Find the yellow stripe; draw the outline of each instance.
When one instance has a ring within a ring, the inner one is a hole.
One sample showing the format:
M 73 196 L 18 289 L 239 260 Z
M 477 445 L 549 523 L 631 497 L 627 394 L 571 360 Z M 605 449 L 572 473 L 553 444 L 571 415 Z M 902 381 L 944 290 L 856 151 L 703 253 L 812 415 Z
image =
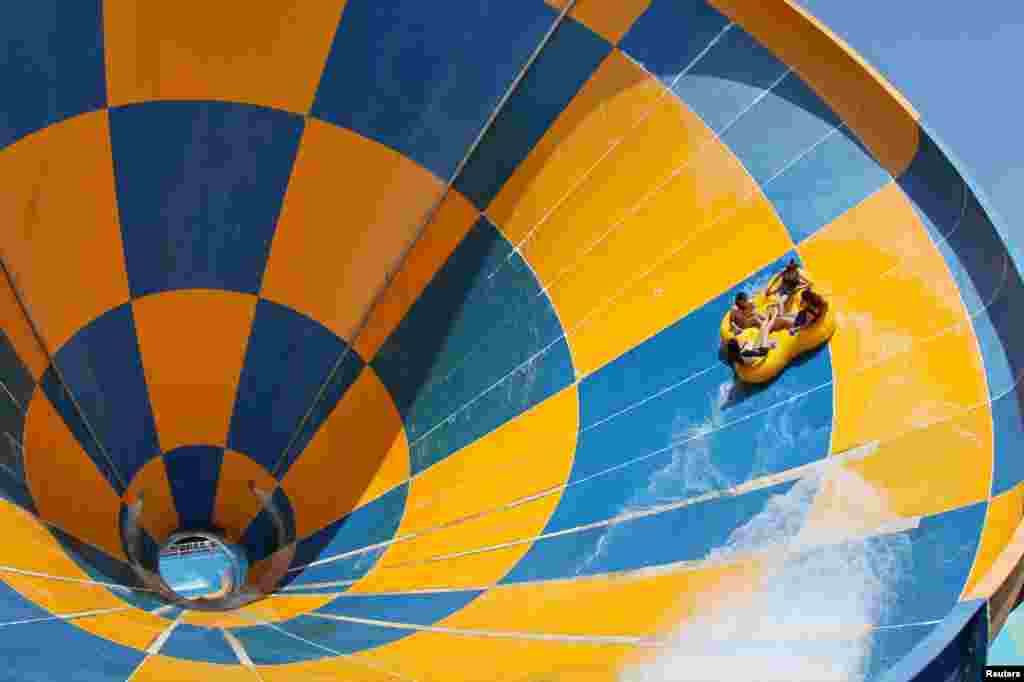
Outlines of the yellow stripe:
M 314 610 L 323 606 L 335 599 L 335 595 L 280 595 L 241 608 L 231 612 L 215 612 L 187 611 L 183 614 L 182 622 L 198 626 L 223 628 L 252 626 L 261 623 L 283 621 Z
M 6 276 L 0 275 L 0 327 L 13 347 L 19 357 L 33 377 L 38 381 L 47 368 L 49 361 L 34 334 L 15 295 Z M 4 252 L 0 249 L 0 257 L 5 257 Z
M 404 517 L 395 537 L 431 530 L 420 537 L 391 544 L 373 569 L 351 589 L 355 592 L 373 592 L 445 586 L 480 586 L 498 581 L 530 547 L 528 542 L 510 549 L 428 565 L 395 566 L 442 555 L 534 537 L 542 531 L 562 496 L 558 492 L 510 510 L 494 512 L 500 506 L 565 483 L 571 472 L 579 414 L 577 387 L 571 386 L 429 469 L 413 480 Z M 447 584 L 438 585 L 437 566 L 448 566 Z M 437 530 L 440 526 L 484 512 L 490 512 L 478 518 Z
M 628 645 L 586 644 L 569 642 L 502 639 L 428 632 L 419 632 L 399 641 L 367 651 L 362 657 L 396 669 L 407 679 L 453 682 L 479 682 L 483 680 L 508 680 L 517 682 L 529 680 L 556 679 L 560 682 L 615 682 L 618 678 L 616 670 L 636 656 L 634 648 Z
M 664 95 L 664 88 L 620 55 L 609 58 L 502 191 L 489 212 L 510 240 L 522 243 L 521 251 L 545 286 L 568 334 L 576 368 L 585 376 L 682 317 L 792 247 L 790 236 L 743 167 L 697 116 L 674 97 Z
M 791 0 L 768 0 L 754 3 L 743 0 L 710 0 L 710 4 L 741 26 L 801 76 L 864 143 L 885 168 L 894 176 L 902 174 L 916 155 L 919 139 L 918 114 L 902 96 L 875 70 L 838 37 Z
M 615 45 L 628 31 L 632 25 L 650 6 L 652 0 L 617 0 L 613 4 L 603 0 L 579 0 L 569 15 L 580 22 Z M 558 10 L 562 10 L 569 0 L 545 0 L 549 5 Z
M 131 677 L 131 682 L 179 682 L 187 680 L 214 680 L 226 682 L 259 682 L 259 677 L 252 671 L 240 665 L 223 665 L 157 655 L 147 657 Z
M 683 621 L 711 609 L 718 596 L 744 591 L 761 577 L 761 565 L 754 560 L 721 566 L 710 566 L 655 575 L 630 574 L 601 576 L 571 580 L 498 586 L 485 593 L 461 610 L 441 621 L 436 625 L 457 629 L 573 635 L 647 637 L 665 633 Z
M 477 220 L 480 212 L 460 193 L 452 187 L 447 193 L 438 210 L 387 289 L 374 308 L 365 328 L 357 340 L 356 349 L 363 358 L 371 359 L 380 347 L 401 321 L 437 272 L 443 265 Z
M 224 291 L 188 290 L 147 296 L 132 303 L 142 360 L 161 448 L 165 452 L 189 444 L 225 445 L 257 299 L 253 296 Z
M 0 552 L 0 564 L 26 571 L 34 571 L 73 580 L 65 581 L 0 571 L 0 579 L 37 605 L 53 614 L 64 614 L 97 609 L 123 608 L 128 604 L 115 596 L 105 587 L 73 581 L 94 581 L 70 558 L 52 535 L 34 517 L 7 503 L 0 500 L 0 525 L 4 529 L 5 541 Z M 143 648 L 168 625 L 168 621 L 136 609 L 131 609 L 125 612 L 76 620 L 75 624 L 84 630 L 132 647 Z
M 992 420 L 987 407 L 982 407 L 932 426 L 911 430 L 897 437 L 883 440 L 875 452 L 859 460 L 846 463 L 845 468 L 858 474 L 884 496 L 886 506 L 897 515 L 904 517 L 927 516 L 973 504 L 986 499 L 991 483 Z M 876 396 L 876 410 L 885 412 L 887 402 Z M 904 419 L 912 421 L 912 415 Z
M 36 392 L 29 406 L 25 425 L 26 477 L 40 517 L 64 530 L 80 540 L 96 546 L 115 558 L 126 559 L 120 542 L 119 523 L 120 498 L 79 444 L 44 394 Z
M 643 69 L 617 51 L 613 51 L 602 63 L 511 176 L 486 211 L 509 240 L 516 245 L 536 229 L 548 230 L 542 223 L 547 214 L 584 179 L 591 168 L 646 115 L 651 112 L 659 100 L 667 100 L 667 94 L 660 83 L 646 74 Z M 563 218 L 555 229 L 563 229 L 573 223 Z M 550 279 L 553 272 L 537 272 L 543 281 Z M 568 238 L 561 251 L 573 246 Z
M 0 500 L 0 526 L 4 533 L 4 541 L 0 546 L 0 565 L 25 571 L 33 571 L 54 576 L 90 581 L 94 579 L 83 571 L 67 554 L 55 537 L 34 516 L 5 500 Z
M 104 312 L 128 301 L 129 295 L 117 209 L 107 113 L 103 111 L 76 116 L 35 133 L 0 152 L 0 183 L 4 185 L 5 199 L 0 210 L 0 220 L 6 225 L 1 253 L 52 352 L 57 351 L 80 328 Z M 74 150 L 74 163 L 55 161 L 67 158 L 68 150 Z
M 654 248 L 672 238 L 679 239 L 685 234 L 706 221 L 704 214 L 697 214 L 697 209 L 724 208 L 698 204 L 709 193 L 708 199 L 741 191 L 753 185 L 751 180 L 742 178 L 742 167 L 723 146 L 713 142 L 712 132 L 678 100 L 666 97 L 657 104 L 648 118 L 590 171 L 577 190 L 565 199 L 535 231 L 522 247 L 523 254 L 545 285 L 550 285 L 570 266 L 577 270 L 591 260 L 590 250 L 607 235 L 632 228 L 649 231 L 641 238 L 634 231 L 630 236 L 642 244 L 647 239 L 655 240 L 647 254 L 655 255 Z M 565 326 L 578 320 L 581 314 L 572 304 L 583 305 L 585 301 L 559 301 L 558 311 Z M 611 285 L 620 285 L 615 276 L 595 277 L 590 278 L 604 280 L 602 286 L 590 292 L 589 300 L 604 293 Z M 669 225 L 657 219 L 658 208 L 667 202 L 676 211 Z M 572 156 L 576 146 L 559 147 L 560 154 Z M 707 182 L 707 177 L 716 177 L 715 183 Z M 588 281 L 575 286 L 591 286 Z M 643 211 L 633 213 L 640 204 Z M 719 169 L 725 176 L 718 178 Z
M 212 5 L 196 0 L 184 0 L 174 3 L 140 3 L 133 0 L 108 0 L 104 5 L 104 31 L 109 98 L 112 106 L 158 99 L 215 100 L 245 102 L 305 113 L 310 109 L 340 16 L 346 0 L 314 0 L 298 4 L 276 0 L 253 3 L 230 0 Z
M 276 479 L 260 465 L 250 458 L 231 450 L 225 450 L 222 463 L 214 506 L 213 523 L 224 530 L 226 537 L 232 542 L 240 542 L 245 530 L 262 508 L 260 499 L 251 492 L 250 484 L 255 484 L 260 490 L 271 491 L 277 486 Z
M 129 605 L 115 596 L 105 587 L 9 573 L 0 573 L 0 579 L 40 607 L 56 615 L 106 609 L 125 608 Z M 148 646 L 169 625 L 169 621 L 130 606 L 126 611 L 71 620 L 80 629 L 126 646 L 142 649 Z
M 833 437 L 833 453 L 874 440 L 885 441 L 916 427 L 953 416 L 987 402 L 985 374 L 972 328 L 948 268 L 904 194 L 892 183 L 802 243 L 800 251 L 809 269 L 817 275 L 821 290 L 832 292 L 841 316 L 840 328 L 831 343 L 836 409 Z M 968 467 L 972 482 L 962 482 L 966 489 L 974 490 L 991 476 L 991 454 L 979 460 L 989 465 Z M 874 264 L 866 272 L 863 263 Z
M 163 458 L 158 456 L 150 460 L 137 472 L 124 496 L 126 504 L 136 504 L 140 493 L 145 496 L 140 524 L 157 542 L 162 543 L 168 539 L 170 535 L 180 527 L 180 522 Z
M 469 589 L 495 583 L 505 576 L 530 548 L 531 543 L 524 543 L 493 551 L 397 567 L 385 568 L 380 562 L 349 591 L 357 593 L 393 592 L 406 590 Z
M 987 597 L 991 594 L 972 594 L 981 581 L 986 578 L 1003 551 L 1009 547 L 1011 539 L 1019 527 L 1024 516 L 1024 486 L 1019 485 L 990 500 L 974 564 L 964 588 L 965 598 Z
M 585 265 L 586 269 L 565 288 L 551 291 L 553 299 L 561 301 L 572 295 L 579 320 L 568 336 L 579 374 L 586 376 L 664 329 L 756 271 L 776 260 L 793 248 L 790 236 L 767 201 L 759 194 L 749 201 L 727 208 L 705 208 L 711 215 L 728 216 L 711 226 L 698 223 L 701 210 L 678 200 L 689 190 L 668 188 L 648 212 L 638 215 L 636 223 L 630 222 L 622 228 L 625 232 L 600 247 Z M 632 254 L 645 254 L 644 241 L 653 252 L 643 257 L 648 263 L 663 251 L 660 262 L 643 277 L 643 266 L 627 267 Z M 621 268 L 610 273 L 603 269 L 618 251 L 624 254 Z M 669 243 L 657 252 L 651 244 L 658 228 Z M 584 302 L 584 287 L 587 283 L 592 291 L 603 290 L 598 297 Z M 700 165 L 704 173 L 710 170 L 709 163 Z
M 346 393 L 282 481 L 282 487 L 292 502 L 295 518 L 297 536 L 302 538 L 326 526 L 407 479 L 410 471 L 408 443 L 401 418 L 386 388 L 371 366 L 366 366 L 354 384 Z
M 72 623 L 81 629 L 97 636 L 125 646 L 143 650 L 152 644 L 166 629 L 171 622 L 158 616 L 136 609 L 131 609 L 127 611 L 74 620 Z
M 350 131 L 308 119 L 272 245 L 261 295 L 312 317 L 344 339 L 351 342 L 353 332 L 392 269 L 421 226 L 429 210 L 444 189 L 443 182 L 398 152 Z M 344 197 L 358 197 L 358 201 L 339 201 L 338 159 L 357 172 L 345 175 Z
M 256 668 L 263 682 L 295 682 L 299 680 L 303 682 L 337 682 L 342 680 L 356 682 L 404 682 L 410 678 L 394 675 L 377 669 L 372 662 L 360 664 L 364 657 L 358 655 L 341 657 L 330 657 L 316 660 L 269 666 L 260 666 Z M 329 656 L 328 652 L 323 652 L 325 656 Z M 432 678 L 423 678 L 427 682 Z

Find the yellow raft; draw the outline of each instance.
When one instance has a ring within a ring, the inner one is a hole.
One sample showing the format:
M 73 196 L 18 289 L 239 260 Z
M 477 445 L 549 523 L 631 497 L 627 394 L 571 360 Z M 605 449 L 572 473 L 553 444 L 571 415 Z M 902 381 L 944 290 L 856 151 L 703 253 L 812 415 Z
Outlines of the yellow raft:
M 776 377 L 796 357 L 829 341 L 836 328 L 836 323 L 834 306 L 826 299 L 829 304 L 825 315 L 792 336 L 787 330 L 772 332 L 768 337 L 776 344 L 765 357 L 756 359 L 752 364 L 734 363 L 733 367 L 739 377 L 744 381 L 750 383 L 764 383 Z M 759 333 L 759 329 L 748 329 L 733 335 L 729 320 L 731 307 L 722 320 L 720 327 L 720 333 L 723 346 L 735 336 L 741 343 L 755 339 Z M 765 291 L 757 291 L 750 298 L 758 309 L 763 311 L 768 302 Z M 795 313 L 800 309 L 802 301 L 802 290 L 790 302 L 785 311 L 787 313 Z M 774 276 L 764 290 L 771 288 L 781 277 L 781 273 Z M 805 280 L 812 282 L 806 271 L 801 270 L 801 274 Z

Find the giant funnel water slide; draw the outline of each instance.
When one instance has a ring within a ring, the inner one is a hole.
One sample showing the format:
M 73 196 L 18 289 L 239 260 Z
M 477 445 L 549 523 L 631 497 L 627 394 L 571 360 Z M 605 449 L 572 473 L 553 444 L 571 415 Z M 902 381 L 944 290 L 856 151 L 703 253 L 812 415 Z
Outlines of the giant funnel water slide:
M 844 43 L 790 0 L 321 0 L 302 2 L 37 0 L 3 8 L 0 125 L 0 378 L 0 680 L 216 680 L 503 681 L 972 679 L 1020 592 L 1024 490 L 1021 329 L 1011 318 L 1023 295 L 1021 256 L 963 171 L 906 101 Z M 756 291 L 790 259 L 798 259 L 839 316 L 832 342 L 797 358 L 773 382 L 742 384 L 720 354 L 719 323 L 738 290 Z M 157 565 L 172 535 L 197 533 L 241 548 L 249 573 L 217 597 L 193 600 L 174 592 Z

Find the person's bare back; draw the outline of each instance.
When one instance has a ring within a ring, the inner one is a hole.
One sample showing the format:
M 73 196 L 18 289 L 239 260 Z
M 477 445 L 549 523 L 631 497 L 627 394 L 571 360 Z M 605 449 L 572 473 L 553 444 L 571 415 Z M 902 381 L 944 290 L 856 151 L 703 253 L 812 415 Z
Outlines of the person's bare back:
M 736 296 L 735 303 L 730 312 L 730 323 L 733 327 L 734 332 L 752 328 L 758 328 L 764 323 L 764 317 L 757 311 L 755 306 L 748 296 L 745 292 L 739 292 Z

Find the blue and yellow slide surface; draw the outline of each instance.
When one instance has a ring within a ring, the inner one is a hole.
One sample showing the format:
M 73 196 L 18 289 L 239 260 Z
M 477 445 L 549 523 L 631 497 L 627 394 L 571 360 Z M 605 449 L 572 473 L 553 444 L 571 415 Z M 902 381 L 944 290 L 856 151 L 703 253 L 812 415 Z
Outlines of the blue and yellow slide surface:
M 1021 590 L 1024 336 L 1011 311 L 1024 300 L 1023 261 L 967 177 L 907 102 L 835 36 L 789 0 L 241 1 L 36 0 L 3 13 L 0 124 L 0 661 L 0 680 L 285 680 L 548 681 L 721 679 L 746 654 L 758 672 L 851 654 L 845 679 L 936 679 L 976 668 Z M 271 596 L 232 612 L 200 612 L 165 603 L 137 582 L 119 531 L 126 507 L 141 500 L 144 533 L 157 544 L 180 530 L 212 526 L 245 548 L 255 576 L 286 555 L 290 568 Z M 835 307 L 839 327 L 829 344 L 796 360 L 771 384 L 744 386 L 719 356 L 718 324 L 736 292 L 760 287 L 791 258 L 805 266 Z M 288 546 L 278 547 L 267 499 L 287 517 Z

